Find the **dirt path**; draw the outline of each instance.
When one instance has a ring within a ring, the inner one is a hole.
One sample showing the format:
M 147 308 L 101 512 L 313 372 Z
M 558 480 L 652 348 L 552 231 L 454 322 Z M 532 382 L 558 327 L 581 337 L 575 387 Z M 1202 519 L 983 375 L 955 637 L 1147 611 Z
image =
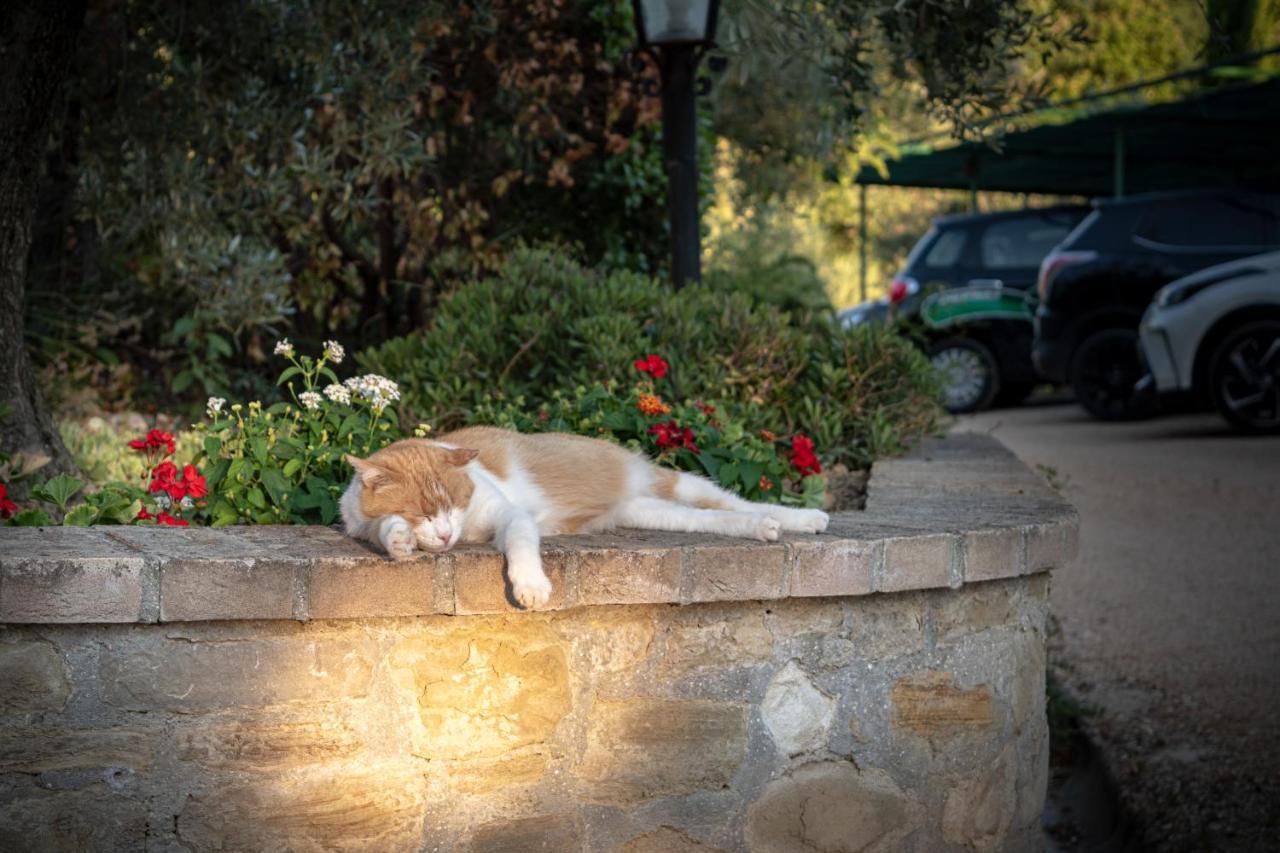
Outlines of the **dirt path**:
M 1246 438 L 1229 433 L 1216 415 L 1177 415 L 1135 424 L 1105 424 L 1091 420 L 1072 403 L 1058 403 L 995 411 L 960 419 L 954 429 L 994 433 L 1032 467 L 1043 466 L 1081 512 L 1081 555 L 1077 564 L 1054 577 L 1051 602 L 1062 629 L 1057 668 L 1070 693 L 1101 710 L 1088 724 L 1116 774 L 1125 801 L 1144 828 L 1146 844 L 1153 850 L 1280 851 L 1280 438 Z

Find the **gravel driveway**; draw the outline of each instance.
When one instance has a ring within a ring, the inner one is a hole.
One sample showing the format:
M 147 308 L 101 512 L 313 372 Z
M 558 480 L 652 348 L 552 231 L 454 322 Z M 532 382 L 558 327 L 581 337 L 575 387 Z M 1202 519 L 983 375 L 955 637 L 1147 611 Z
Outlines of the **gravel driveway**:
M 1280 851 L 1280 437 L 1253 438 L 1234 435 L 1214 414 L 1176 415 L 1139 423 L 1110 424 L 1094 421 L 1072 403 L 1033 404 L 960 418 L 954 430 L 992 432 L 1032 467 L 1043 466 L 1081 513 L 1081 559 L 1053 579 L 1052 606 L 1062 628 L 1055 668 L 1069 693 L 1101 710 L 1087 725 L 1114 770 L 1125 803 L 1143 828 L 1147 847 L 1159 851 Z

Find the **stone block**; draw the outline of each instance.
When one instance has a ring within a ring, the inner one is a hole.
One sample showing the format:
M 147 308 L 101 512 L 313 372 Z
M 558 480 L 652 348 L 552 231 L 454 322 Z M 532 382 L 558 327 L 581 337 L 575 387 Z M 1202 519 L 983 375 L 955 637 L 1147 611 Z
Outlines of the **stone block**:
M 883 853 L 904 849 L 904 840 L 916 827 L 919 806 L 881 770 L 871 768 L 861 769 L 848 762 L 831 761 L 808 765 L 769 783 L 756 801 L 749 807 L 744 835 L 747 849 L 753 853 L 806 853 L 810 851 L 875 851 Z
M 545 775 L 549 755 L 541 752 L 515 752 L 493 758 L 462 760 L 450 763 L 447 772 L 451 789 L 463 795 L 483 795 L 510 786 L 536 783 Z
M 429 615 L 433 613 L 435 571 L 447 558 L 426 557 L 414 560 L 394 561 L 375 557 L 358 560 L 325 560 L 314 563 L 310 569 L 308 583 L 308 618 L 315 619 L 396 617 Z
M 387 660 L 397 685 L 414 705 L 419 726 L 414 739 L 414 752 L 435 761 L 501 755 L 510 751 L 550 740 L 572 705 L 567 656 L 559 638 L 541 622 L 526 616 L 489 624 L 478 624 L 442 634 L 405 639 L 393 649 Z
M 592 613 L 586 620 L 577 644 L 582 647 L 589 661 L 592 672 L 618 672 L 632 670 L 642 664 L 651 651 L 655 634 L 655 626 L 652 614 L 636 608 L 602 608 Z
M 1066 568 L 1078 555 L 1078 520 L 1072 516 L 1055 522 L 1044 524 L 1030 525 L 1024 528 L 1026 555 L 1026 571 L 1031 573 L 1053 569 Z
M 477 549 L 456 550 L 453 554 L 453 567 L 455 611 L 457 615 L 498 614 L 523 612 L 514 600 L 505 570 L 505 557 L 492 549 Z M 550 554 L 543 552 L 543 568 L 553 587 L 551 597 L 542 610 L 555 610 L 564 608 L 568 599 L 567 564 L 564 553 Z
M 578 555 L 579 598 L 581 604 L 675 603 L 679 601 L 682 555 L 679 549 L 631 549 L 582 550 Z
M 878 661 L 916 653 L 924 648 L 927 616 L 929 606 L 927 597 L 921 593 L 903 593 L 890 596 L 873 596 L 860 599 L 852 609 L 849 638 L 857 655 L 868 661 Z
M 199 722 L 178 729 L 175 737 L 178 759 L 211 769 L 260 772 L 293 769 L 301 766 L 352 758 L 364 749 L 364 742 L 349 725 L 337 719 L 282 721 L 259 719 L 251 716 L 228 722 Z
M 294 588 L 297 571 L 305 570 L 305 563 L 298 561 L 263 560 L 249 558 L 241 560 L 206 559 L 171 560 L 160 567 L 160 619 L 165 622 L 256 619 L 291 619 L 295 616 Z
M 577 817 L 565 814 L 495 821 L 482 825 L 473 833 L 468 850 L 472 853 L 572 853 L 583 850 L 582 831 Z
M 142 853 L 147 846 L 147 808 L 143 801 L 116 793 L 100 783 L 84 789 L 52 791 L 33 788 L 7 792 L 0 800 L 0 850 L 30 853 Z
M 726 669 L 738 666 L 753 665 L 770 658 L 773 652 L 773 635 L 768 629 L 763 609 L 745 611 L 725 605 L 673 610 L 668 619 L 663 620 L 657 642 L 657 668 L 660 673 L 677 676 L 697 670 Z
M 791 756 L 825 749 L 835 714 L 836 700 L 816 688 L 805 673 L 794 661 L 789 661 L 770 681 L 760 708 L 761 717 L 779 751 L 785 755 Z
M 17 772 L 35 774 L 58 771 L 105 768 L 128 768 L 136 771 L 145 769 L 151 765 L 155 743 L 163 736 L 161 730 L 132 728 L 78 729 L 54 728 L 42 726 L 0 731 L 0 773 Z
M 53 645 L 43 641 L 17 641 L 0 643 L 0 714 L 62 710 L 71 691 L 66 664 Z
M 686 554 L 682 587 L 682 600 L 687 603 L 722 601 L 768 600 L 783 597 L 787 578 L 787 547 L 783 544 L 753 544 L 745 543 L 728 545 L 700 545 Z
M 628 841 L 619 847 L 617 853 L 726 853 L 721 848 L 702 843 L 676 828 L 669 826 L 662 826 L 655 830 L 644 834 Z
M 349 851 L 353 853 L 380 853 L 393 850 L 416 850 L 421 846 L 422 784 L 420 774 L 412 767 L 365 765 L 332 766 L 303 775 L 257 776 L 217 785 L 187 798 L 177 818 L 177 835 L 192 853 L 232 850 Z
M 1019 531 L 1012 527 L 967 531 L 963 537 L 964 578 L 966 582 L 980 581 L 1018 576 L 1021 572 Z
M 992 692 L 988 684 L 964 690 L 953 685 L 954 676 L 950 672 L 926 671 L 898 678 L 891 690 L 893 713 L 892 722 L 895 729 L 908 732 L 935 744 L 965 733 L 989 729 L 994 721 Z
M 583 783 L 579 792 L 586 800 L 618 804 L 630 804 L 702 790 L 718 790 L 728 785 L 747 754 L 747 705 L 703 700 L 662 700 L 636 697 L 616 700 L 597 699 L 591 710 L 586 749 L 577 772 Z
M 100 653 L 99 680 L 103 701 L 125 710 L 190 713 L 231 708 L 257 708 L 292 702 L 325 702 L 367 695 L 378 653 L 376 642 L 363 636 L 315 637 L 301 632 L 295 636 L 233 639 L 167 638 L 123 649 L 104 647 Z
M 854 540 L 819 541 L 797 540 L 789 543 L 793 553 L 789 591 L 791 596 L 799 597 L 864 595 L 872 592 L 873 567 L 880 554 L 874 542 Z
M 949 643 L 969 634 L 992 628 L 1017 624 L 1019 616 L 1013 588 L 1006 582 L 993 582 L 968 584 L 953 594 L 942 597 L 936 602 L 935 613 L 936 636 L 939 643 Z
M 1007 744 L 992 765 L 980 768 L 970 776 L 952 785 L 945 801 L 942 820 L 942 834 L 946 841 L 961 845 L 978 853 L 993 853 L 1003 849 L 1016 810 L 1016 768 L 1012 746 Z
M 0 622 L 19 623 L 114 623 L 139 621 L 141 615 L 143 559 L 135 557 L 85 557 L 75 559 L 7 561 L 0 564 Z
M 883 573 L 876 585 L 877 591 L 887 592 L 947 587 L 952 585 L 951 567 L 957 538 L 948 534 L 929 534 L 909 537 L 887 539 L 884 543 L 884 556 Z

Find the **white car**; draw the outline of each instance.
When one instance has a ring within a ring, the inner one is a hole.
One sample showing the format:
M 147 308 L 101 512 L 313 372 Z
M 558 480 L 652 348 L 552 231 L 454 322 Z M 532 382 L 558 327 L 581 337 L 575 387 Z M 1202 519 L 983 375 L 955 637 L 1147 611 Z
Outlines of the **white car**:
M 1249 432 L 1280 432 L 1280 252 L 1270 252 L 1207 268 L 1172 282 L 1159 291 L 1140 324 L 1141 349 L 1157 392 L 1189 391 L 1209 395 L 1218 411 L 1235 427 Z

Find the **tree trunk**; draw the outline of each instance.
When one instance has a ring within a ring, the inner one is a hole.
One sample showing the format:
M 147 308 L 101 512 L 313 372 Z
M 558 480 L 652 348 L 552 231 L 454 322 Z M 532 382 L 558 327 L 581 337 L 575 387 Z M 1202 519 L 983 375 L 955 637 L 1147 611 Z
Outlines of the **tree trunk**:
M 58 94 L 74 55 L 75 41 L 85 17 L 85 0 L 8 0 L 0 8 L 0 409 L 7 409 L 7 415 L 0 419 L 0 452 L 50 456 L 53 470 L 69 471 L 75 468 L 41 399 L 24 343 L 25 284 L 36 193 L 50 122 L 59 101 Z

